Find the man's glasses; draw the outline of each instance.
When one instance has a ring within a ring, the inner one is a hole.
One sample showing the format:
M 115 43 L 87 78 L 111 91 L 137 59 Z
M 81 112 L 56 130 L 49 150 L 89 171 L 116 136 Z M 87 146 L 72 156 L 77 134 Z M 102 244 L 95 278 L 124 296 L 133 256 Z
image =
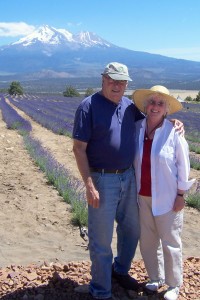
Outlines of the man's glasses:
M 107 80 L 109 84 L 114 84 L 123 85 L 127 84 L 127 80 L 115 80 L 108 76 L 109 75 L 104 75 L 104 79 L 105 77 L 106 79 Z

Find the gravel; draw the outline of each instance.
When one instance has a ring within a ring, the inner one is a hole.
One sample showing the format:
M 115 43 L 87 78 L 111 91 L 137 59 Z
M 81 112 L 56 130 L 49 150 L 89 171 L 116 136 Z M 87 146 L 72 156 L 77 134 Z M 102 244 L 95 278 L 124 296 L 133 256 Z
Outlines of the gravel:
M 26 300 L 30 299 L 37 300 L 87 300 L 92 299 L 88 293 L 88 284 L 90 280 L 90 262 L 86 261 L 76 262 L 71 261 L 65 264 L 62 264 L 58 262 L 50 263 L 45 262 L 39 266 L 34 264 L 26 266 L 12 265 L 4 268 L 0 268 L 0 300 L 7 300 L 16 299 L 19 300 Z M 130 275 L 137 279 L 141 284 L 140 291 L 137 293 L 133 291 L 127 291 L 120 287 L 114 279 L 112 283 L 113 300 L 127 300 L 131 299 L 150 300 L 163 299 L 163 295 L 167 287 L 165 286 L 159 289 L 158 293 L 148 294 L 144 291 L 144 285 L 148 278 L 142 259 L 131 264 Z M 194 257 L 188 257 L 184 262 L 184 282 L 180 291 L 179 300 L 200 299 L 200 258 Z

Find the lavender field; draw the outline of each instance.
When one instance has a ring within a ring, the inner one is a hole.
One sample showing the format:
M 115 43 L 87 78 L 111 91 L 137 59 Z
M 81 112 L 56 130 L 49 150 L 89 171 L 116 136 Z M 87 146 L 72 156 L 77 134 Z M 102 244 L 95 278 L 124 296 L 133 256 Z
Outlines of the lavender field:
M 52 96 L 46 95 L 42 96 L 34 95 L 27 95 L 15 97 L 8 95 L 5 97 L 14 105 L 18 108 L 22 110 L 34 120 L 43 126 L 53 131 L 54 133 L 66 135 L 70 135 L 72 132 L 74 115 L 77 108 L 83 97 L 74 97 Z M 185 128 L 186 136 L 191 136 L 195 138 L 199 143 L 200 137 L 200 104 L 187 103 L 183 103 L 183 110 L 177 113 L 170 116 L 170 118 L 176 118 L 180 120 L 184 123 Z
M 15 106 L 23 111 L 34 120 L 43 126 L 57 134 L 67 135 L 71 135 L 73 126 L 73 120 L 76 109 L 82 98 L 76 97 L 70 98 L 59 96 L 36 96 L 24 95 L 26 96 L 16 97 L 6 96 L 7 99 Z
M 185 128 L 186 136 L 190 136 L 189 135 L 195 138 L 195 136 L 197 140 L 200 140 L 200 121 L 199 123 L 200 117 L 200 104 L 188 103 L 183 103 L 183 109 L 179 112 L 176 113 L 170 116 L 173 118 L 176 118 L 180 120 L 184 123 Z
M 9 101 L 13 105 L 26 113 L 30 117 L 39 124 L 55 133 L 55 134 L 64 135 L 71 137 L 73 125 L 74 115 L 77 108 L 83 97 L 70 97 L 46 95 L 26 95 L 14 97 L 7 95 L 5 96 Z M 184 123 L 185 131 L 185 135 L 190 147 L 191 155 L 191 166 L 196 169 L 200 171 L 200 160 L 198 156 L 192 155 L 193 151 L 196 154 L 200 154 L 200 104 L 188 103 L 183 103 L 183 109 L 179 112 L 170 116 L 170 118 L 176 118 L 180 120 Z M 5 101 L 5 97 L 2 95 L 2 102 Z M 25 123 L 24 126 L 28 126 Z
M 26 95 L 15 97 L 8 95 L 6 97 L 9 101 L 13 105 L 23 111 L 35 121 L 39 123 L 39 124 L 57 134 L 69 136 L 71 137 L 73 125 L 74 115 L 77 108 L 83 97 L 69 97 L 46 95 Z M 200 104 L 187 103 L 183 103 L 183 109 L 179 112 L 170 116 L 170 118 L 176 118 L 180 120 L 184 123 L 185 131 L 185 135 L 190 147 L 190 151 L 195 153 L 200 154 L 200 121 L 199 123 L 200 115 Z M 200 170 L 200 162 L 199 157 L 191 154 L 191 165 L 196 169 Z
M 7 95 L 1 95 L 1 103 L 2 111 L 4 111 L 4 119 L 7 118 L 6 122 L 8 127 L 15 129 L 17 128 L 23 132 L 27 127 L 27 132 L 31 132 L 31 124 L 28 124 L 26 120 L 22 122 L 19 115 L 15 112 L 15 107 L 26 113 L 28 116 L 41 125 L 56 134 L 63 135 L 71 137 L 73 125 L 74 115 L 77 108 L 83 97 L 69 97 L 46 95 L 26 95 L 14 97 Z M 185 136 L 189 144 L 190 150 L 190 157 L 191 167 L 197 170 L 200 170 L 200 121 L 200 104 L 187 103 L 183 103 L 183 110 L 177 113 L 169 116 L 170 119 L 175 118 L 180 120 L 184 123 L 185 131 Z M 53 181 L 57 182 L 57 178 Z M 198 200 L 199 198 L 199 190 L 198 192 Z M 57 169 L 52 167 L 52 170 Z M 11 104 L 13 108 L 8 104 Z M 9 125 L 10 122 L 13 125 Z M 45 168 L 42 165 L 41 168 Z M 13 120 L 14 117 L 15 123 Z

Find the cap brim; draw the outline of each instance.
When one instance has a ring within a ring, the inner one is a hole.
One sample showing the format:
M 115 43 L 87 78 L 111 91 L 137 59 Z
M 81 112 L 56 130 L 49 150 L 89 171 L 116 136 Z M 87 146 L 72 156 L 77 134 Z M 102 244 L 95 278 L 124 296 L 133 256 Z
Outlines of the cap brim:
M 115 74 L 111 73 L 107 72 L 109 73 L 101 73 L 101 75 L 107 75 L 114 80 L 121 80 L 132 81 L 132 80 L 129 76 L 121 74 Z
M 172 114 L 182 109 L 183 107 L 181 103 L 175 98 L 172 96 L 156 91 L 142 89 L 140 90 L 136 90 L 132 95 L 133 102 L 134 102 L 137 107 L 141 112 L 145 113 L 145 100 L 151 95 L 155 94 L 159 94 L 163 96 L 167 103 L 169 107 L 169 109 L 168 114 Z
M 110 77 L 114 80 L 121 80 L 132 81 L 132 80 L 129 76 L 120 74 L 116 74 L 108 73 L 109 77 Z

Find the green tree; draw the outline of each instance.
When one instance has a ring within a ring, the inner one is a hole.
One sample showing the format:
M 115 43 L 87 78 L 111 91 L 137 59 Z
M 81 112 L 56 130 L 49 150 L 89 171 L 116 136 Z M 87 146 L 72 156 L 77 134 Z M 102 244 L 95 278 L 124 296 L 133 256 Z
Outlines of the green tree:
M 85 97 L 87 97 L 93 94 L 94 92 L 93 88 L 87 88 L 85 92 Z
M 200 102 L 200 91 L 199 91 L 195 99 L 194 100 L 198 102 Z
M 79 97 L 80 95 L 78 91 L 73 87 L 71 86 L 67 86 L 65 91 L 63 92 L 63 96 L 68 97 Z
M 187 96 L 185 99 L 186 102 L 190 102 L 194 100 L 193 99 L 191 96 Z
M 13 83 L 12 81 L 8 90 L 8 93 L 11 95 L 23 95 L 23 89 L 20 83 L 21 82 L 15 81 L 13 81 Z

